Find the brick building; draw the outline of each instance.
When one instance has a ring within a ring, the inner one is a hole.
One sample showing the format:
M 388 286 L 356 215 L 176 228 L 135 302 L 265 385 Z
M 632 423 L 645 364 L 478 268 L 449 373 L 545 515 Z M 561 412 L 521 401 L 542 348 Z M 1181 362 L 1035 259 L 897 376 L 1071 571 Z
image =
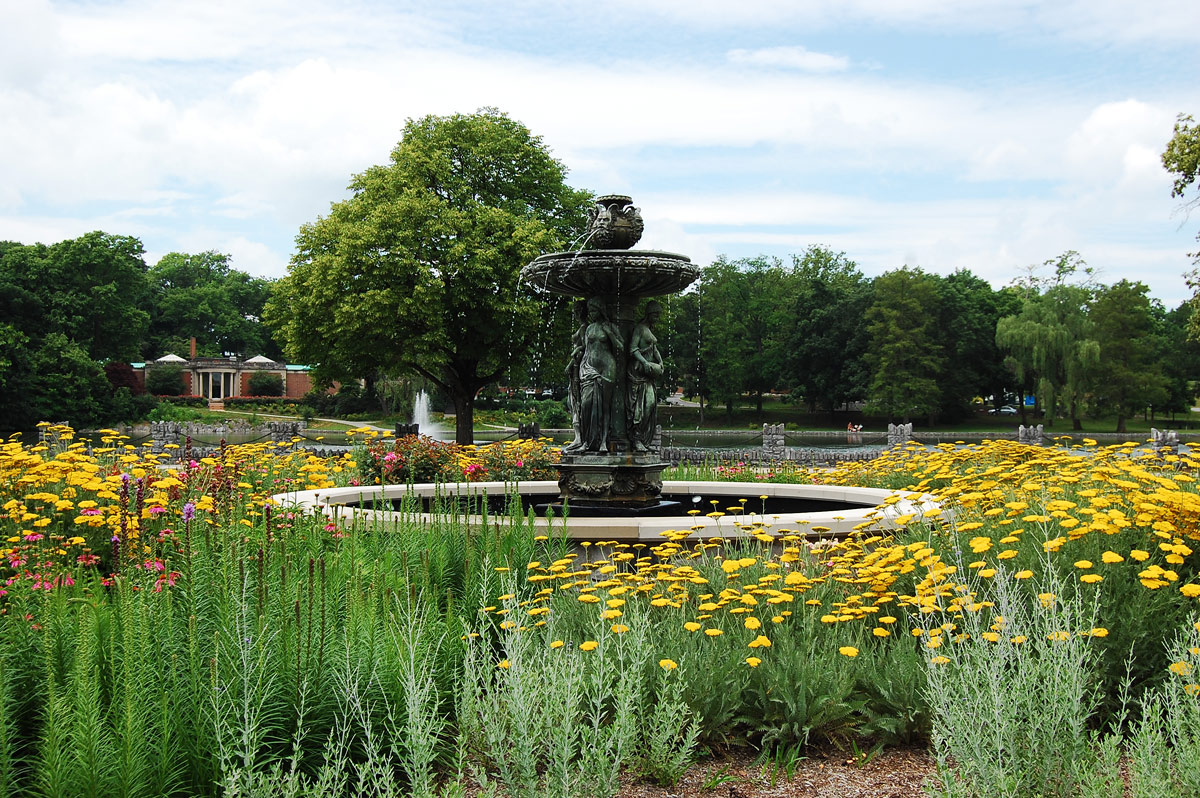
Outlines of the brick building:
M 242 361 L 235 357 L 225 358 L 197 357 L 186 359 L 173 354 L 168 354 L 152 362 L 131 364 L 141 384 L 145 387 L 147 371 L 157 366 L 174 365 L 182 367 L 183 393 L 206 398 L 211 402 L 219 402 L 231 397 L 249 395 L 249 382 L 252 375 L 259 371 L 278 375 L 281 379 L 284 398 L 301 398 L 311 390 L 313 385 L 308 366 L 287 364 L 271 360 L 261 355 Z

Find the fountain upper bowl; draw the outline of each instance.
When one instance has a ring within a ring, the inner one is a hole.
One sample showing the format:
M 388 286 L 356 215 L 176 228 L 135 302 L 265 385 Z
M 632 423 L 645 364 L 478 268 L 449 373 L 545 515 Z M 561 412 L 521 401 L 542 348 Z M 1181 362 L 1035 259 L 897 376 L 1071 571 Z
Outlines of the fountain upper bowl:
M 583 297 L 601 296 L 646 297 L 667 295 L 680 292 L 699 277 L 699 267 L 686 256 L 674 253 L 646 250 L 599 249 L 545 254 L 535 259 L 522 270 L 521 279 L 536 290 L 553 294 Z

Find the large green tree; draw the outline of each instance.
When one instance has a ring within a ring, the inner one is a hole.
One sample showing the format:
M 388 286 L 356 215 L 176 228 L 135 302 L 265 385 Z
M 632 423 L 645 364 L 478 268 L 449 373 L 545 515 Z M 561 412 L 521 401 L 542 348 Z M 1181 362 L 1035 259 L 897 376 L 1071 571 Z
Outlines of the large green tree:
M 1167 383 L 1168 396 L 1164 404 L 1152 409 L 1165 411 L 1173 414 L 1179 412 L 1187 415 L 1195 403 L 1194 382 L 1200 379 L 1200 342 L 1187 333 L 1194 322 L 1195 308 L 1193 301 L 1185 301 L 1171 311 L 1167 311 L 1154 302 L 1155 313 L 1158 324 L 1158 337 L 1162 346 L 1159 357 Z
M 940 296 L 939 316 L 946 356 L 945 369 L 938 381 L 942 390 L 941 413 L 946 420 L 959 420 L 973 413 L 973 400 L 978 396 L 1002 397 L 1017 387 L 1011 370 L 1004 365 L 1004 358 L 996 343 L 995 331 L 999 319 L 1019 311 L 1020 299 L 1012 292 L 994 290 L 989 283 L 963 268 L 943 278 L 938 278 Z
M 387 164 L 372 167 L 351 179 L 351 198 L 333 204 L 328 215 L 300 228 L 288 275 L 277 283 L 266 309 L 266 319 L 280 334 L 290 359 L 314 364 L 318 378 L 344 380 L 417 373 L 439 386 L 455 403 L 457 441 L 471 442 L 476 392 L 501 377 L 547 324 L 548 305 L 518 286 L 518 271 L 538 254 L 562 247 L 582 229 L 589 195 L 566 186 L 565 169 L 524 125 L 491 108 L 472 114 L 410 119 Z
M 197 338 L 198 354 L 209 356 L 237 355 L 247 357 L 261 354 L 279 360 L 283 355 L 261 318 L 270 290 L 270 282 L 232 268 L 226 255 L 212 251 L 197 254 L 168 253 L 148 271 L 151 319 L 144 354 L 152 358 L 168 353 L 186 354 L 191 336 Z
M 1125 419 L 1150 405 L 1164 404 L 1169 396 L 1168 385 L 1160 358 L 1162 345 L 1156 334 L 1157 326 L 1154 310 L 1145 284 L 1123 280 L 1098 292 L 1090 314 L 1103 365 L 1103 378 L 1096 383 L 1095 398 L 1098 409 L 1109 409 L 1117 414 L 1116 432 L 1125 433 Z
M 868 410 L 907 422 L 914 416 L 925 415 L 933 422 L 939 408 L 941 393 L 937 379 L 945 370 L 945 356 L 937 328 L 939 292 L 936 279 L 921 270 L 905 267 L 879 276 L 874 281 L 873 300 L 864 317 L 869 337 L 869 348 L 866 359 L 872 370 L 867 399 Z
M 780 333 L 785 352 L 782 357 L 784 380 L 796 398 L 802 396 L 812 408 L 819 406 L 831 413 L 845 402 L 861 400 L 867 393 L 870 372 L 865 360 L 869 338 L 863 318 L 871 300 L 872 288 L 854 261 L 825 247 L 813 246 L 800 255 L 793 255 L 791 279 L 795 287 L 783 300 L 788 303 L 788 317 Z
M 1189 211 L 1200 205 L 1200 192 L 1189 198 L 1189 192 L 1200 187 L 1200 127 L 1190 115 L 1180 114 L 1175 124 L 1173 134 L 1162 155 L 1162 163 L 1167 170 L 1175 175 L 1172 192 L 1172 197 L 1185 198 L 1184 208 Z M 1186 275 L 1189 285 L 1195 293 L 1193 304 L 1200 302 L 1200 270 L 1194 269 Z M 1192 314 L 1189 331 L 1192 338 L 1200 340 L 1200 314 Z M 1200 265 L 1200 251 L 1190 255 Z
M 725 404 L 727 417 L 731 419 L 734 405 L 748 389 L 750 355 L 747 306 L 750 300 L 747 281 L 741 271 L 739 262 L 720 257 L 702 271 L 698 287 L 699 339 L 699 352 L 704 374 L 702 400 L 706 397 Z
M 1061 402 L 1065 405 L 1075 431 L 1083 429 L 1080 417 L 1083 400 L 1100 363 L 1100 348 L 1094 337 L 1088 312 L 1095 290 L 1090 271 L 1078 253 L 1069 251 L 1043 265 L 1053 268 L 1053 274 L 1047 277 L 1038 276 L 1033 270 L 1018 285 L 1023 300 L 1019 312 L 1000 319 L 996 326 L 995 339 L 1000 348 L 1009 353 L 1009 361 L 1022 385 L 1026 387 L 1035 386 L 1044 403 L 1048 425 L 1053 426 Z M 1082 270 L 1082 281 L 1074 281 L 1074 275 Z
M 124 361 L 135 358 L 147 327 L 145 272 L 141 243 L 135 238 L 96 232 L 49 246 L 0 242 L 0 430 L 31 430 L 39 420 L 67 421 L 80 427 L 108 421 L 112 390 L 100 366 L 106 360 Z

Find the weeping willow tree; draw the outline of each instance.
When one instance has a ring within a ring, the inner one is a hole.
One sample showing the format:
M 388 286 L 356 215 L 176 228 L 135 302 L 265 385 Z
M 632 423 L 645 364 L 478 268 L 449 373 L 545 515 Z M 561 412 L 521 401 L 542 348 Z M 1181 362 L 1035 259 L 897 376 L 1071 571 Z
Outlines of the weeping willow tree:
M 997 345 L 1006 352 L 1019 380 L 1026 385 L 1034 385 L 1038 394 L 1044 398 L 1048 426 L 1052 426 L 1060 404 L 1065 405 L 1074 431 L 1082 430 L 1080 412 L 1085 391 L 1098 370 L 1101 352 L 1099 343 L 1094 337 L 1088 309 L 1096 293 L 1090 271 L 1077 252 L 1069 251 L 1043 264 L 1054 269 L 1053 277 L 1043 278 L 1031 274 L 1019 283 L 1025 292 L 1020 313 L 998 320 L 996 334 Z M 1069 282 L 1069 278 L 1082 268 L 1085 281 L 1080 283 Z

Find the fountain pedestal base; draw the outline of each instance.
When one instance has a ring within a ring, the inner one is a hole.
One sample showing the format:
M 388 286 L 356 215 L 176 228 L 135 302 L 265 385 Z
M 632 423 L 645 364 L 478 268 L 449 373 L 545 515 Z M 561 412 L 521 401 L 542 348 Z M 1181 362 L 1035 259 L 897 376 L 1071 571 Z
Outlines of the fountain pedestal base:
M 670 464 L 664 462 L 654 453 L 629 453 L 625 454 L 596 454 L 568 455 L 558 464 L 560 497 L 573 505 L 606 506 L 617 508 L 637 509 L 657 505 L 662 489 L 661 471 Z

